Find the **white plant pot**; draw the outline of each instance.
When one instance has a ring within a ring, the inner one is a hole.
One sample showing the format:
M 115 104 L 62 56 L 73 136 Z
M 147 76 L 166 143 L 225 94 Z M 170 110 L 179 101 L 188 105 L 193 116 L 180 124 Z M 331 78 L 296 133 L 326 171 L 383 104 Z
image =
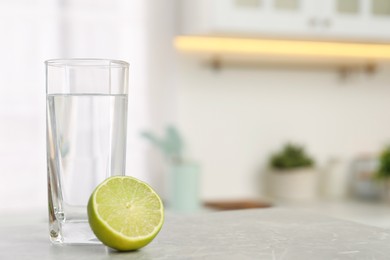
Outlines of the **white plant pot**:
M 269 196 L 274 199 L 284 201 L 306 201 L 315 200 L 318 195 L 318 184 L 317 180 L 318 176 L 317 171 L 313 168 L 299 168 L 301 169 L 279 171 L 275 170 L 268 172 L 266 180 L 266 189 Z

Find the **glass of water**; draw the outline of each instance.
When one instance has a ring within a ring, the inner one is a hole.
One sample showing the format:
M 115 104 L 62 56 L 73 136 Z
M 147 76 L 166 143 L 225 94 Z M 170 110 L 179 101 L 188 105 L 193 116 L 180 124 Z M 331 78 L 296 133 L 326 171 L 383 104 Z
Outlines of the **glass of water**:
M 48 197 L 50 238 L 53 243 L 80 244 L 87 244 L 100 243 L 96 238 L 89 227 L 86 208 L 89 197 L 96 186 L 108 177 L 115 175 L 125 175 L 128 95 L 128 63 L 116 60 L 88 59 L 71 59 L 67 60 L 46 60 L 46 91 L 47 107 L 46 112 L 47 134 Z

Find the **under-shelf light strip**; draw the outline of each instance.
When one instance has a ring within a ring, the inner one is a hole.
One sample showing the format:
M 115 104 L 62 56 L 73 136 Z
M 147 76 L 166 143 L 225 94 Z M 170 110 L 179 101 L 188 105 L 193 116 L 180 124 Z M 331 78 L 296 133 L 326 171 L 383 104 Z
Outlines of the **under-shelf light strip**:
M 280 40 L 258 39 L 236 38 L 213 37 L 199 36 L 177 36 L 174 41 L 176 49 L 186 52 L 211 53 L 214 54 L 231 54 L 254 55 L 298 56 L 304 57 L 345 58 L 353 58 L 380 60 L 390 60 L 390 44 L 349 43 L 333 42 Z

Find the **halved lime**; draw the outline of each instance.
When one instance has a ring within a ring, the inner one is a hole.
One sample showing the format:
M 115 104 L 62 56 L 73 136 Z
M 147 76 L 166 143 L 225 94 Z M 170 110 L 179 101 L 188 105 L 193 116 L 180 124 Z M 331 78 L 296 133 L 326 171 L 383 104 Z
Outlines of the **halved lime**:
M 164 211 L 162 202 L 158 195 L 148 184 L 130 176 L 115 176 L 107 179 L 97 186 L 90 198 L 88 204 L 88 217 L 91 228 L 97 237 L 101 242 L 109 247 L 122 251 L 136 250 L 146 245 L 151 242 L 161 229 L 164 219 Z

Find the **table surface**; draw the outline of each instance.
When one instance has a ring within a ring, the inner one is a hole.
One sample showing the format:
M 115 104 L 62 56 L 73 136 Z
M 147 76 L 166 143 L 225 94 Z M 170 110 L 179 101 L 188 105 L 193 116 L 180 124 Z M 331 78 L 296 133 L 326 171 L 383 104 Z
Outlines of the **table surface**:
M 356 223 L 316 214 L 301 210 L 271 208 L 267 209 L 246 210 L 204 213 L 196 215 L 183 215 L 167 214 L 164 226 L 160 233 L 152 243 L 138 251 L 121 253 L 108 249 L 102 245 L 80 246 L 70 245 L 64 246 L 52 245 L 48 238 L 48 227 L 43 219 L 34 222 L 32 218 L 17 216 L 11 220 L 0 222 L 0 259 L 140 259 L 286 259 L 389 259 L 390 251 L 390 230 Z

